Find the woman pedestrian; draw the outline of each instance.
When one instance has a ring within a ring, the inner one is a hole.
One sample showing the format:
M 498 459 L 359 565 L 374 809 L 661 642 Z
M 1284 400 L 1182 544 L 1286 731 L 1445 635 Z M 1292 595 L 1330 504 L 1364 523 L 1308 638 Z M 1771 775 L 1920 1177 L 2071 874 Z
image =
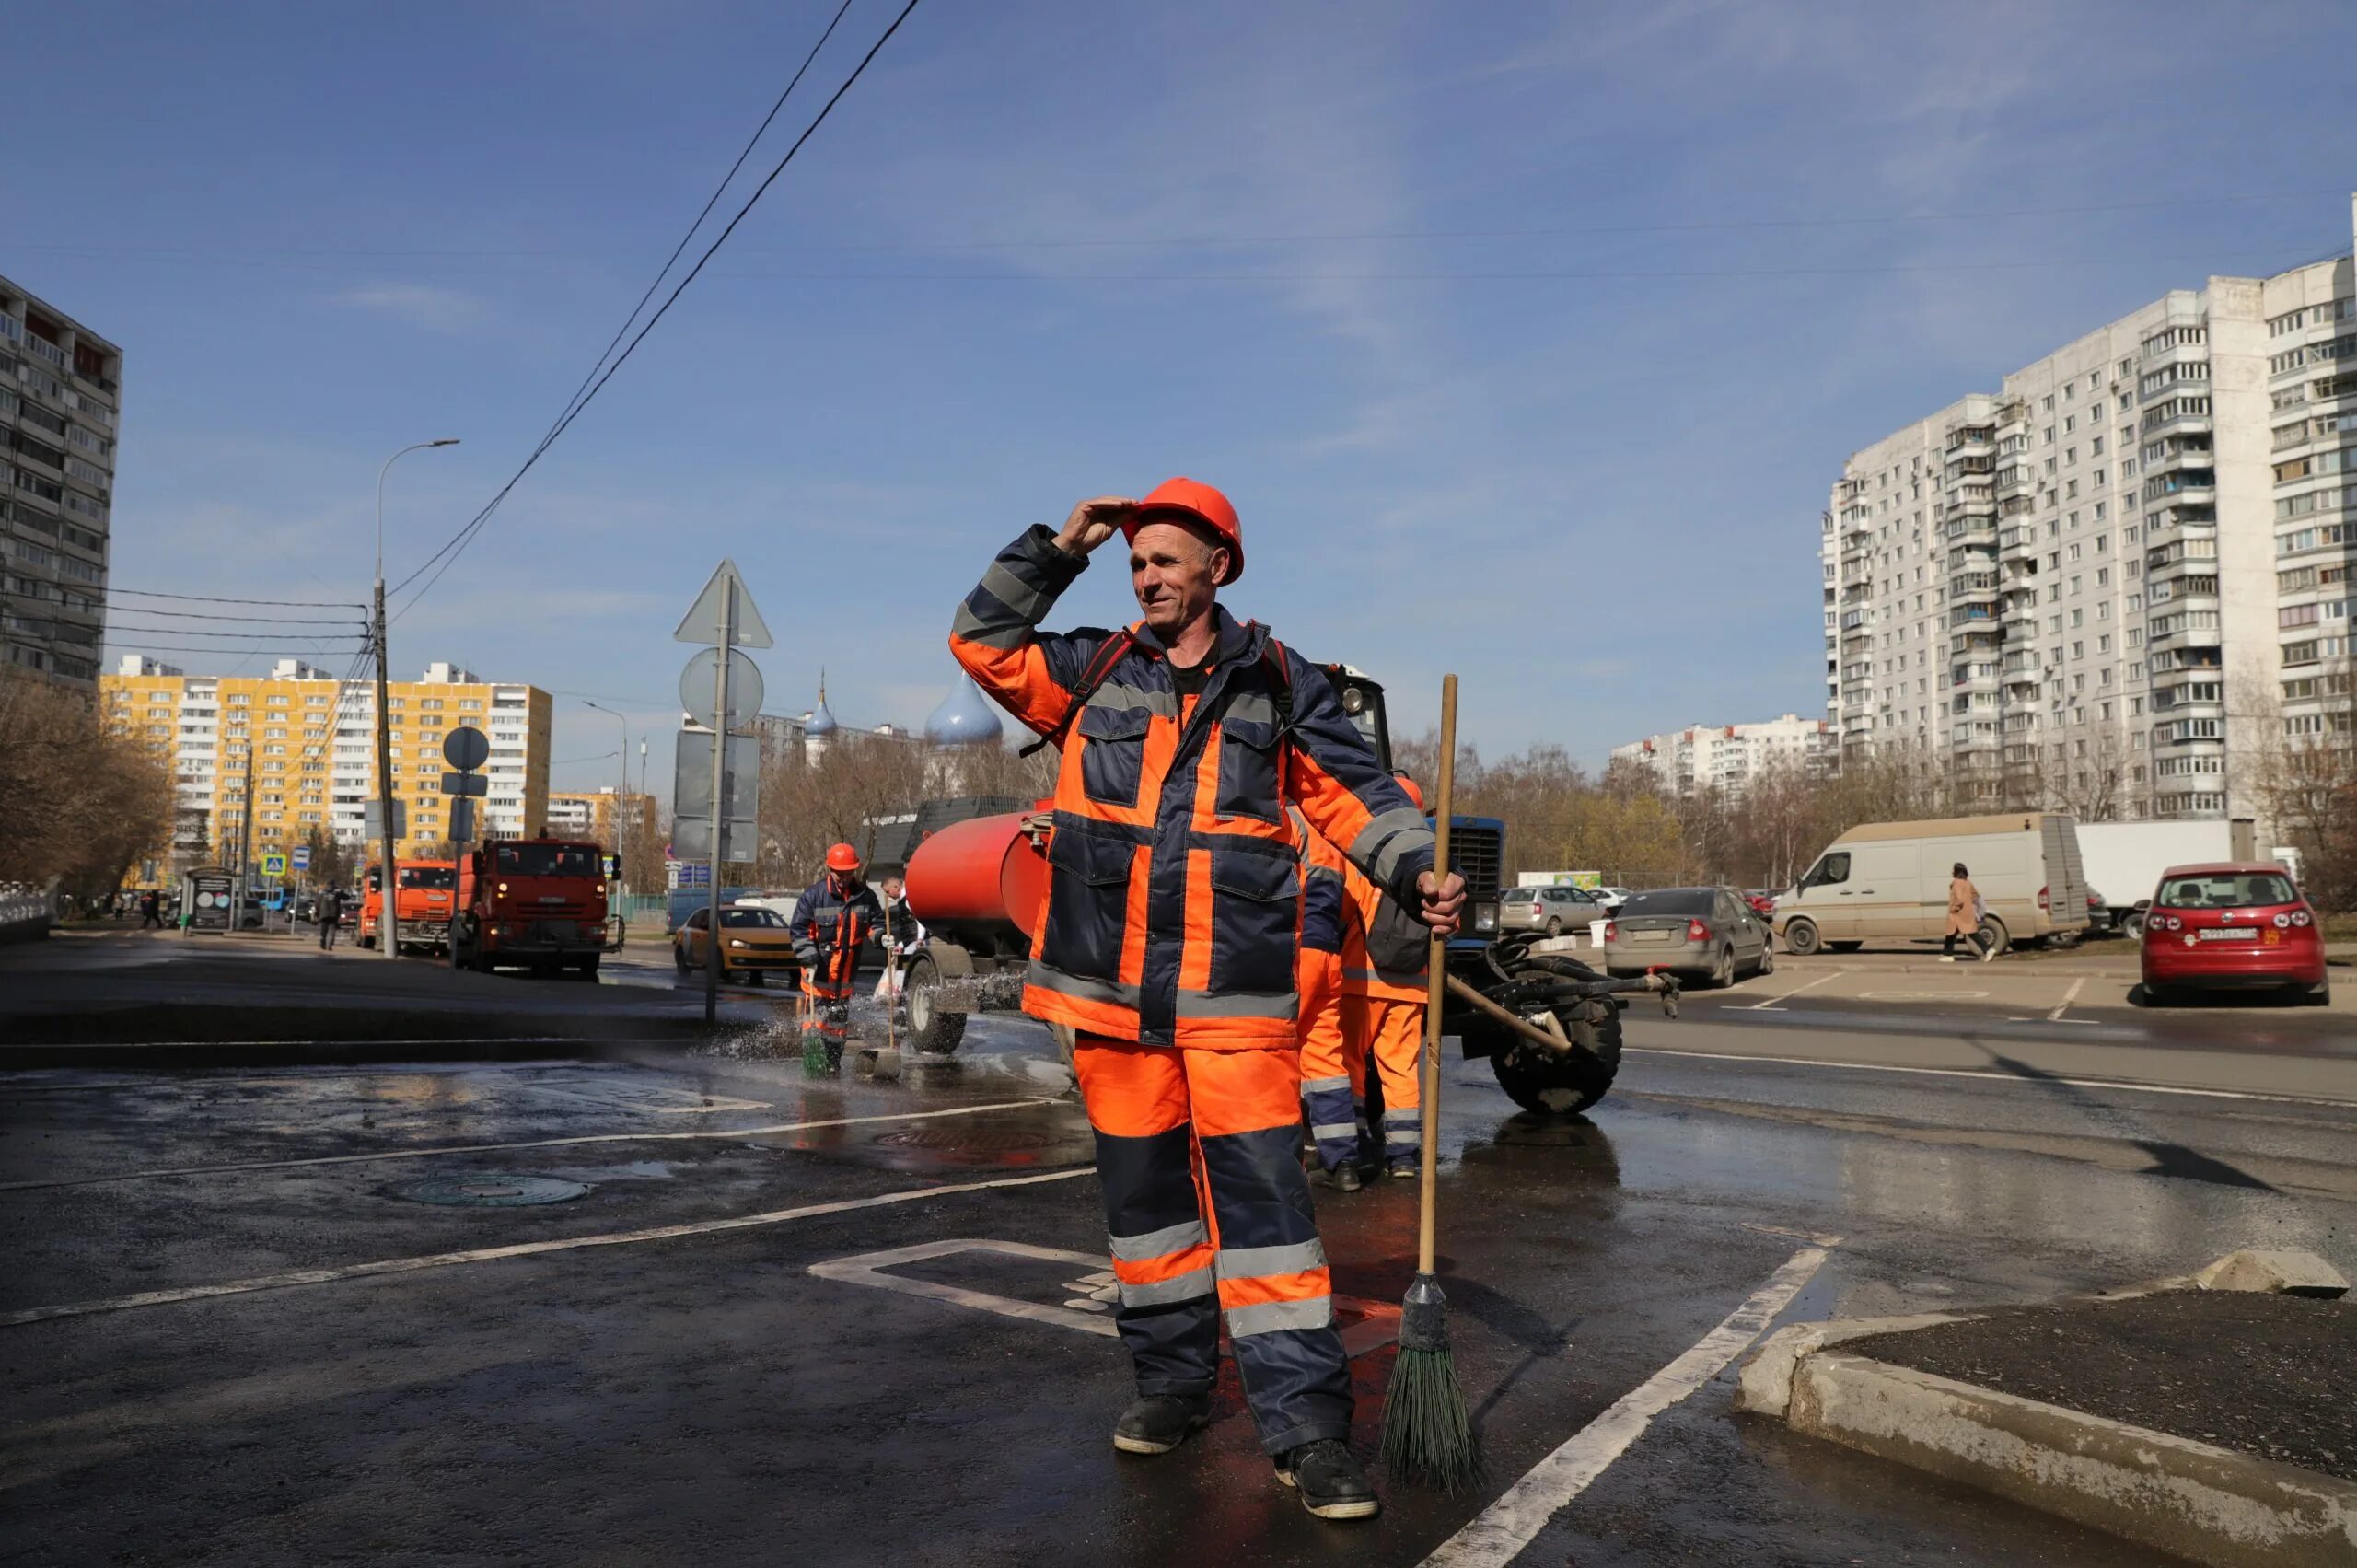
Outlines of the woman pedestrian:
M 1958 962 L 1954 947 L 1958 935 L 1967 937 L 1975 947 L 1981 962 L 1991 961 L 1994 956 L 1994 944 L 1986 937 L 1980 926 L 1986 907 L 1963 862 L 1953 865 L 1942 958 L 1942 962 Z

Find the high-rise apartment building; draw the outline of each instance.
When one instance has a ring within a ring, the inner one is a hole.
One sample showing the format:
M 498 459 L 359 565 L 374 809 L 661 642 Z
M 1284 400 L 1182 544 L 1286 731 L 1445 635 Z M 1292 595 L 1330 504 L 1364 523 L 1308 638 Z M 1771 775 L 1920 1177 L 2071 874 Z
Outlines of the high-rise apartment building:
M 653 796 L 634 791 L 624 793 L 610 787 L 591 792 L 552 792 L 549 795 L 545 821 L 553 832 L 592 839 L 610 847 L 621 846 L 627 836 L 656 829 Z
M 1828 714 L 1844 750 L 1911 743 L 1946 760 L 1952 777 L 1993 807 L 2049 805 L 2094 818 L 2215 818 L 2258 813 L 2254 772 L 2283 739 L 2350 731 L 2351 563 L 2357 555 L 2357 295 L 2347 254 L 2261 279 L 2211 277 L 2203 289 L 2175 291 L 1852 456 L 1834 487 L 1821 538 Z
M 1787 714 L 1772 721 L 1719 726 L 1695 726 L 1613 748 L 1609 757 L 1613 762 L 1633 764 L 1650 772 L 1663 789 L 1684 796 L 1710 789 L 1734 797 L 1742 795 L 1760 773 L 1782 768 L 1803 773 L 1820 773 L 1835 761 L 1838 748 L 1835 731 L 1829 721 Z
M 289 657 L 261 678 L 189 676 L 169 666 L 132 654 L 100 681 L 104 714 L 120 730 L 149 740 L 173 759 L 178 797 L 170 874 L 207 861 L 232 865 L 241 842 L 254 857 L 303 843 L 316 829 L 354 846 L 362 846 L 366 812 L 377 798 L 374 679 L 341 683 L 326 672 Z M 405 806 L 407 830 L 395 853 L 406 856 L 451 838 L 450 797 L 439 794 L 444 734 L 461 724 L 484 730 L 492 745 L 477 836 L 513 837 L 538 831 L 547 819 L 551 696 L 530 685 L 488 682 L 449 663 L 435 663 L 418 679 L 389 686 L 394 794 Z
M 92 689 L 97 681 L 106 598 L 110 512 L 122 361 L 121 349 L 59 310 L 0 276 L 0 661 Z

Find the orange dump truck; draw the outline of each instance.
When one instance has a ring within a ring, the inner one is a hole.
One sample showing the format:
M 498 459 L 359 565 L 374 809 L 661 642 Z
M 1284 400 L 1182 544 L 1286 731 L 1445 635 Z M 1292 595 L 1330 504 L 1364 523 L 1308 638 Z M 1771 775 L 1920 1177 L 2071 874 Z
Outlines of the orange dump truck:
M 442 952 L 447 949 L 449 924 L 458 881 L 458 865 L 452 861 L 399 860 L 395 903 L 396 950 Z M 381 929 L 382 885 L 380 867 L 370 866 L 358 929 L 361 947 L 372 948 L 377 945 Z
M 604 850 L 595 842 L 544 838 L 494 841 L 471 851 L 458 865 L 458 921 L 449 952 L 452 967 L 487 972 L 498 967 L 519 967 L 548 974 L 564 968 L 596 975 L 602 954 L 621 947 L 621 923 L 610 918 Z

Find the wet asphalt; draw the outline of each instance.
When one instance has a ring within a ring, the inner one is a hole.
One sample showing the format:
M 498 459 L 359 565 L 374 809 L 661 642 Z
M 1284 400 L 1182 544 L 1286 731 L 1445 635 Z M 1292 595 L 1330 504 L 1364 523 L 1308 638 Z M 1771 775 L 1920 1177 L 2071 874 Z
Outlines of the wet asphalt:
M 1232 1385 L 1202 1438 L 1157 1461 L 1117 1458 L 1105 1439 L 1129 1376 L 1101 1313 L 1103 1234 L 1085 1126 L 1042 1032 L 1019 1020 L 977 1019 L 958 1059 L 888 1082 L 805 1077 L 798 1056 L 656 1048 L 536 1063 L 19 1073 L 0 1084 L 0 1498 L 10 1562 L 1418 1562 L 1550 1451 L 1686 1351 L 1802 1249 L 1827 1254 L 1782 1321 L 2016 1303 L 2184 1272 L 2237 1246 L 2305 1246 L 2351 1272 L 2357 1103 L 2333 1047 L 2088 1041 L 2060 1025 L 1989 1051 L 1985 1030 L 1734 1020 L 1702 1008 L 1674 1024 L 1633 1010 L 1621 1084 L 1587 1121 L 1540 1123 L 1517 1114 L 1478 1063 L 1449 1063 L 1439 1231 L 1458 1364 L 1490 1451 L 1486 1488 L 1455 1500 L 1387 1486 L 1387 1514 L 1372 1527 L 1321 1526 L 1271 1480 Z M 1522 1563 L 2143 1563 L 2141 1550 L 1730 1413 L 1731 1372 L 1669 1409 L 1538 1533 Z M 1395 1182 L 1318 1202 L 1346 1321 L 1395 1305 L 1413 1265 L 1413 1187 Z M 2257 1099 L 2081 1083 L 2151 1071 L 2230 1076 L 2237 1063 L 2306 1087 Z M 1359 1446 L 1372 1455 L 1388 1351 L 1358 1356 Z M 845 1279 L 810 1269 L 928 1243 L 935 1254 Z M 478 1204 L 423 1204 L 409 1188 L 474 1188 Z M 2092 1051 L 2115 1072 L 2081 1074 L 2036 1063 Z M 522 1178 L 573 1184 L 579 1196 L 535 1206 Z M 146 1295 L 147 1303 L 24 1318 Z

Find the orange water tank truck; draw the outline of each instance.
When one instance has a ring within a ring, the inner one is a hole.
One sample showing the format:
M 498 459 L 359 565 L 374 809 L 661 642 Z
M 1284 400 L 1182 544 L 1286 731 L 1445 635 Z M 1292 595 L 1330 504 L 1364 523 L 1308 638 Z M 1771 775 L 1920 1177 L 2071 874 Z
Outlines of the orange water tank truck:
M 447 952 L 449 928 L 458 881 L 458 865 L 453 860 L 399 860 L 395 902 L 395 943 L 397 951 Z M 381 868 L 369 866 L 357 931 L 360 947 L 373 949 L 378 944 L 383 900 Z

